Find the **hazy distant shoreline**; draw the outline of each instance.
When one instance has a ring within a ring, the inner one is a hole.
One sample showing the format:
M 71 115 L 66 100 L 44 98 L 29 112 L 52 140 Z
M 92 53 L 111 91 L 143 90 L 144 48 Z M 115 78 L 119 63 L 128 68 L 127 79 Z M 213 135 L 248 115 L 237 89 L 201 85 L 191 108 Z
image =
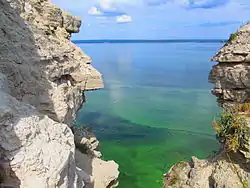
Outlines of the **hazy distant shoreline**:
M 175 39 L 157 40 L 123 40 L 119 39 L 119 40 L 106 39 L 104 40 L 73 40 L 71 41 L 77 44 L 82 43 L 224 43 L 228 40 L 224 39 Z

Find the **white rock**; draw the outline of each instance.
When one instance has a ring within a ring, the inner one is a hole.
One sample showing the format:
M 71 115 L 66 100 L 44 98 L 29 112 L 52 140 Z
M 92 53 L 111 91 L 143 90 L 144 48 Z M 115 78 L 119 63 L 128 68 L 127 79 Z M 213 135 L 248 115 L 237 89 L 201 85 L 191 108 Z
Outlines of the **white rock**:
M 45 0 L 0 0 L 0 122 L 0 174 L 3 178 L 0 187 L 7 185 L 15 187 L 26 188 L 78 188 L 84 186 L 84 180 L 88 183 L 93 179 L 87 179 L 89 176 L 96 179 L 95 174 L 92 175 L 84 174 L 82 169 L 76 168 L 74 136 L 71 131 L 70 127 L 75 118 L 77 111 L 82 105 L 85 99 L 82 91 L 103 88 L 101 74 L 90 65 L 91 59 L 78 47 L 69 40 L 71 33 L 78 32 L 81 23 L 80 19 L 60 9 L 49 1 Z M 112 180 L 111 176 L 107 176 L 106 183 Z M 115 172 L 118 166 L 114 165 L 108 167 L 112 167 Z

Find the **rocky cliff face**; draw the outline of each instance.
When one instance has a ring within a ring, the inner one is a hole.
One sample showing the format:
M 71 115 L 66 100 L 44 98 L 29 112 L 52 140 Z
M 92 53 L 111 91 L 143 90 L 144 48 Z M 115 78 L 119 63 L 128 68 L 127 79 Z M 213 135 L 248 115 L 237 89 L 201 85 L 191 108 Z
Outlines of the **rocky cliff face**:
M 95 152 L 95 148 L 87 147 L 96 155 L 85 154 L 75 150 L 74 136 L 70 128 L 78 110 L 84 101 L 83 91 L 103 88 L 101 74 L 91 66 L 91 59 L 79 48 L 69 40 L 71 33 L 78 32 L 81 24 L 80 19 L 60 9 L 46 0 L 0 0 L 0 120 L 0 187 L 8 186 L 15 187 L 39 187 L 43 188 L 62 187 L 86 187 L 106 187 L 117 179 L 118 173 L 118 165 L 113 162 L 106 162 L 98 159 L 99 153 Z M 91 143 L 91 138 L 81 137 Z
M 235 34 L 232 34 L 230 39 L 227 44 L 223 46 L 212 60 L 220 63 L 214 66 L 210 74 L 209 78 L 210 82 L 214 84 L 215 86 L 211 93 L 217 96 L 220 105 L 225 106 L 241 103 L 250 102 L 250 56 L 250 24 L 248 24 L 239 29 Z
M 173 166 L 167 174 L 165 174 L 165 187 L 172 188 L 233 188 L 248 188 L 250 185 L 250 165 L 249 161 L 250 157 L 250 120 L 247 118 L 246 132 L 244 136 L 244 143 L 241 143 L 243 149 L 240 149 L 236 152 L 231 152 L 229 153 L 222 151 L 206 160 L 200 160 L 194 157 L 192 158 L 191 162 L 181 162 Z M 228 42 L 223 46 L 212 60 L 219 63 L 213 67 L 209 76 L 210 82 L 214 84 L 214 88 L 212 92 L 218 99 L 219 104 L 223 107 L 226 108 L 233 105 L 250 102 L 250 26 L 249 24 L 242 27 L 234 34 L 232 34 Z

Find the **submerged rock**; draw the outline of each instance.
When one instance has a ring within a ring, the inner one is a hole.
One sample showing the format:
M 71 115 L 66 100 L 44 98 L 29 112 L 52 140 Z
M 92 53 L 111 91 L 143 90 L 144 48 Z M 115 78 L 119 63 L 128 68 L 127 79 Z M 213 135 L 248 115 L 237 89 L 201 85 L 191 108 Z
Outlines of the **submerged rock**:
M 105 188 L 107 184 L 116 180 L 118 176 L 118 165 L 113 162 L 107 162 L 113 165 L 108 165 L 103 161 L 91 155 L 85 155 L 92 160 L 87 160 L 85 156 L 76 155 L 74 137 L 70 127 L 75 119 L 76 113 L 85 100 L 83 91 L 103 88 L 103 82 L 100 73 L 92 67 L 90 58 L 78 47 L 69 40 L 71 34 L 79 31 L 81 23 L 79 18 L 71 15 L 46 0 L 0 0 L 0 98 L 0 187 L 43 188 L 68 187 L 85 187 L 89 181 L 86 177 L 88 172 L 76 166 L 80 163 L 88 163 L 97 160 L 105 174 L 100 180 L 103 184 L 96 188 Z M 95 181 L 99 181 L 98 177 L 94 177 L 97 172 L 91 175 Z M 92 149 L 96 146 L 90 138 L 90 144 Z

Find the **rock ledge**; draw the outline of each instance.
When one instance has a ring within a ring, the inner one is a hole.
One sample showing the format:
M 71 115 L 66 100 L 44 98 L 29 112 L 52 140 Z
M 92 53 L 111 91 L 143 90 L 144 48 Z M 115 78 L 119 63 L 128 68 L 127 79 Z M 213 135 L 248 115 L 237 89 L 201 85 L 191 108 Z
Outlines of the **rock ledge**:
M 79 48 L 69 40 L 72 33 L 78 32 L 81 24 L 80 19 L 59 8 L 46 0 L 0 0 L 0 98 L 0 187 L 41 188 L 72 188 L 88 187 L 92 181 L 92 187 L 105 188 L 111 183 L 116 181 L 118 177 L 118 166 L 114 161 L 105 162 L 98 158 L 101 154 L 94 150 L 98 141 L 89 139 L 89 146 L 93 154 L 88 153 L 84 154 L 75 149 L 75 140 L 78 145 L 70 128 L 75 119 L 76 113 L 85 100 L 83 91 L 103 88 L 102 76 L 91 64 L 91 59 Z M 87 167 L 92 169 L 91 172 Z

